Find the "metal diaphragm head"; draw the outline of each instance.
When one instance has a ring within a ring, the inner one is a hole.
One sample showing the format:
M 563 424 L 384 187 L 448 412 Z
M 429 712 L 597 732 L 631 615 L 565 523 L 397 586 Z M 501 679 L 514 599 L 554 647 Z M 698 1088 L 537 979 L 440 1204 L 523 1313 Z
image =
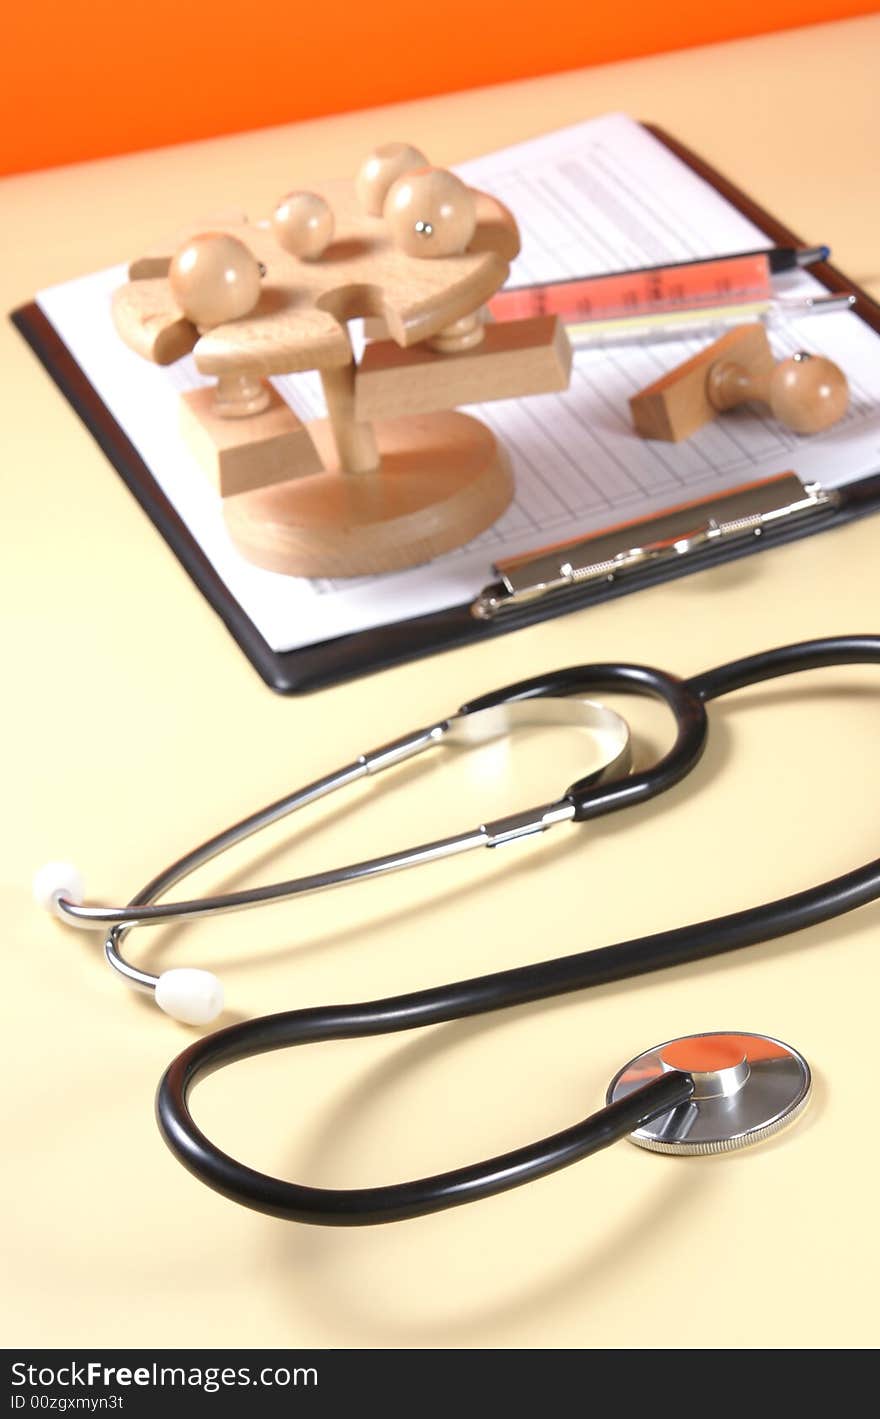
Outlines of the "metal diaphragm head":
M 681 1037 L 654 1047 L 634 1058 L 618 1072 L 607 1090 L 607 1103 L 615 1102 L 669 1071 L 690 1073 L 696 1085 L 691 1099 L 629 1134 L 632 1143 L 653 1151 L 682 1155 L 709 1154 L 738 1150 L 763 1141 L 793 1122 L 805 1110 L 811 1091 L 811 1072 L 804 1058 L 791 1047 L 766 1035 L 736 1032 L 717 1032 Z

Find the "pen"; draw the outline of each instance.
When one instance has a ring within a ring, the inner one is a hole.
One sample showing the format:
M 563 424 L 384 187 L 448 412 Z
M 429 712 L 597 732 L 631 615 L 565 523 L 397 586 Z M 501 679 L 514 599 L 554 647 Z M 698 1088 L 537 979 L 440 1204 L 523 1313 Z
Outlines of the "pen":
M 653 343 L 668 340 L 695 338 L 709 340 L 738 325 L 758 321 L 772 328 L 788 320 L 849 310 L 857 303 L 853 294 L 833 294 L 799 299 L 780 298 L 746 304 L 665 313 L 651 316 L 643 315 L 572 323 L 567 325 L 569 339 L 575 349 L 604 348 L 635 344 L 644 340 Z
M 619 272 L 601 274 L 502 290 L 488 302 L 491 316 L 498 320 L 516 319 L 557 314 L 569 323 L 653 315 L 739 304 L 773 297 L 772 277 L 825 260 L 831 254 L 827 245 L 807 248 L 777 248 Z

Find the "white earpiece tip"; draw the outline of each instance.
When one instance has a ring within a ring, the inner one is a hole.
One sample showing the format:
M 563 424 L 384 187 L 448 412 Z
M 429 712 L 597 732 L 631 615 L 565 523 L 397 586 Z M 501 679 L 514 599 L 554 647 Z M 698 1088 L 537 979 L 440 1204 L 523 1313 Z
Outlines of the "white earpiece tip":
M 84 884 L 82 876 L 74 864 L 63 861 L 52 861 L 45 864 L 33 875 L 32 888 L 35 901 L 46 910 L 63 917 L 57 907 L 58 898 L 62 897 L 78 905 L 82 904 L 84 897 Z
M 159 976 L 155 989 L 155 999 L 159 1008 L 172 1017 L 187 1024 L 198 1025 L 210 1023 L 221 1013 L 224 1003 L 224 995 L 221 983 L 211 972 L 192 968 L 177 968 L 166 971 Z

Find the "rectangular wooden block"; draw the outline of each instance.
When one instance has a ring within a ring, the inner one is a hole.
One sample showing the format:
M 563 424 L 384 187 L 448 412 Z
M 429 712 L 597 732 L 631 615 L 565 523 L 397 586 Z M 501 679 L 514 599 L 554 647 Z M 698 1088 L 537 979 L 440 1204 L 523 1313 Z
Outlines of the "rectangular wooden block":
M 750 324 L 733 330 L 632 397 L 629 402 L 635 430 L 641 437 L 675 442 L 686 439 L 716 417 L 719 411 L 710 403 L 707 391 L 707 380 L 710 366 L 718 360 L 729 359 L 758 372 L 774 365 L 764 325 Z
M 356 418 L 360 421 L 448 410 L 460 405 L 565 390 L 569 383 L 572 353 L 565 329 L 557 317 L 539 317 L 526 320 L 486 324 L 483 342 L 467 350 L 445 355 L 422 344 L 403 349 L 390 340 L 368 344 L 356 375 Z
M 306 427 L 273 388 L 269 406 L 265 411 L 243 418 L 223 418 L 214 411 L 214 387 L 205 387 L 182 394 L 181 402 L 181 427 L 183 435 L 223 498 L 322 471 L 321 461 Z

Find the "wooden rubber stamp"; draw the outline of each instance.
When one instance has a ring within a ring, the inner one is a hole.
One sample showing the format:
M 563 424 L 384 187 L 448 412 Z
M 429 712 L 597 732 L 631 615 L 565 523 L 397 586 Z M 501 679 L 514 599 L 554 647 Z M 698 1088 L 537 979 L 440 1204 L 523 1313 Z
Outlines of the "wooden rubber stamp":
M 186 230 L 164 250 L 154 247 L 130 266 L 128 283 L 114 294 L 115 326 L 126 344 L 146 358 L 167 365 L 192 350 L 198 370 L 217 382 L 182 397 L 183 432 L 223 496 L 225 524 L 242 554 L 264 568 L 295 575 L 340 576 L 387 571 L 420 563 L 470 540 L 503 513 L 514 492 L 508 456 L 488 428 L 455 406 L 566 389 L 572 350 L 557 318 L 487 323 L 484 305 L 504 283 L 520 244 L 516 223 L 506 207 L 444 170 L 431 168 L 422 153 L 406 144 L 386 144 L 367 157 L 354 182 L 324 184 L 318 192 L 290 192 L 277 203 L 271 219 L 251 224 L 241 218 Z M 318 370 L 328 419 L 304 425 L 268 382 L 271 376 Z M 354 359 L 347 324 L 364 317 L 371 340 L 359 365 Z
M 812 434 L 825 430 L 845 414 L 850 395 L 844 374 L 831 360 L 801 353 L 777 363 L 772 354 L 764 325 L 742 325 L 629 399 L 635 430 L 641 437 L 676 442 L 687 438 L 722 412 L 752 400 L 768 404 L 774 417 L 797 434 Z

